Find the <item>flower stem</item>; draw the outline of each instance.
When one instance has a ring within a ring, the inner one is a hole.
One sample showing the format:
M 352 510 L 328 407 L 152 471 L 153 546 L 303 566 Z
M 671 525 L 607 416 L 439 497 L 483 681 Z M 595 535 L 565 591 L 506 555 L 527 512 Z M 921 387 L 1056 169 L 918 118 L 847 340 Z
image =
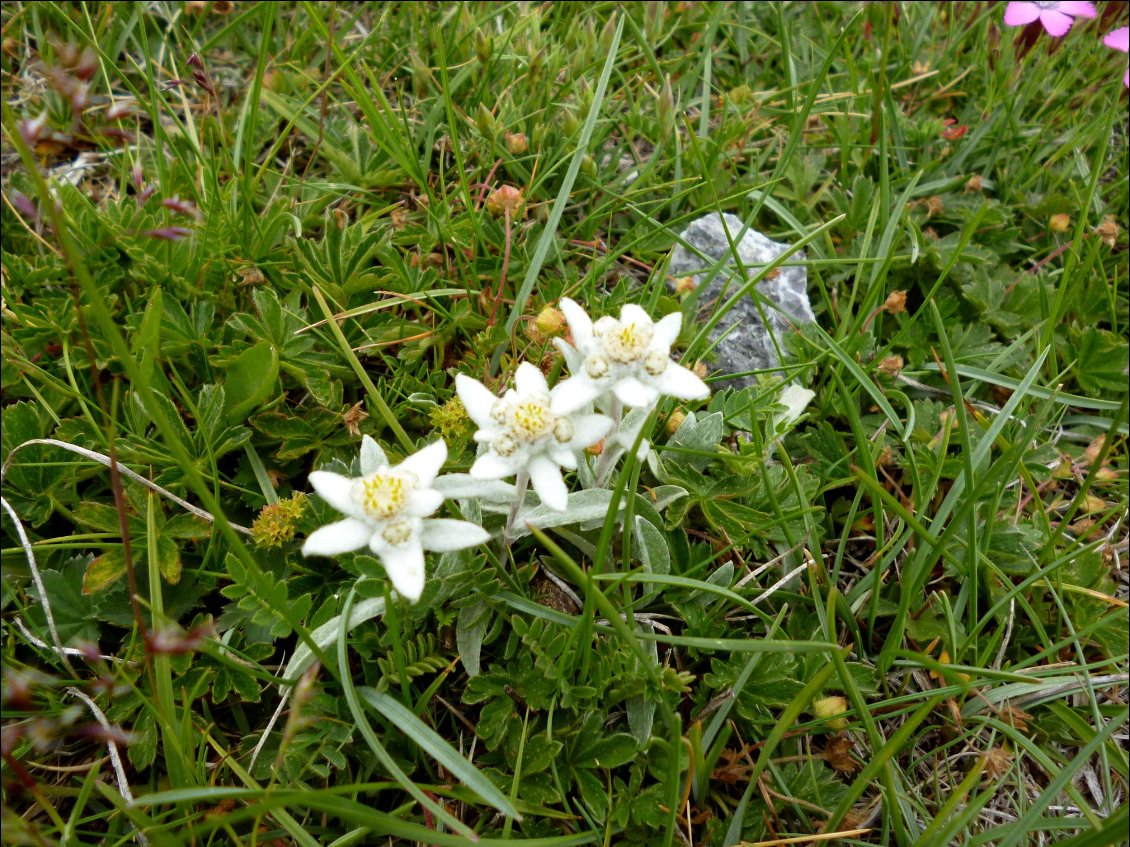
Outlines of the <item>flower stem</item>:
M 518 512 L 524 501 L 526 491 L 529 481 L 529 473 L 526 471 L 519 471 L 515 477 L 516 498 L 511 508 L 503 535 L 504 540 L 509 541 L 512 537 L 514 526 Z

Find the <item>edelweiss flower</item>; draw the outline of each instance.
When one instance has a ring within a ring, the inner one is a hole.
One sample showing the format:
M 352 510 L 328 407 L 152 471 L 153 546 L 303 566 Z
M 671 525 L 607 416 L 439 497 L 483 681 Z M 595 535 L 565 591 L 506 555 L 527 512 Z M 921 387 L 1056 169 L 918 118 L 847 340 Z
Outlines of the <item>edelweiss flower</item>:
M 490 535 L 482 527 L 466 521 L 427 518 L 443 504 L 444 496 L 430 487 L 447 456 L 447 444 L 439 440 L 408 457 L 397 466 L 391 468 L 381 448 L 366 435 L 361 448 L 361 478 L 352 478 L 328 471 L 313 471 L 309 477 L 311 485 L 324 500 L 347 517 L 317 530 L 308 537 L 302 549 L 304 555 L 332 556 L 357 550 L 367 545 L 381 560 L 396 591 L 414 604 L 421 596 L 425 579 L 423 550 L 443 552 L 461 549 L 488 541 Z
M 1004 23 L 1009 26 L 1026 25 L 1038 20 L 1046 31 L 1052 36 L 1061 37 L 1069 31 L 1075 17 L 1096 18 L 1095 6 L 1090 2 L 1072 2 L 1011 2 L 1007 5 L 1004 17 Z
M 578 304 L 567 298 L 561 301 L 561 307 L 569 324 L 574 342 L 573 347 L 558 338 L 555 342 L 567 361 L 572 376 L 555 389 L 552 411 L 556 414 L 567 414 L 577 410 L 609 392 L 626 407 L 650 407 L 663 394 L 687 400 L 704 399 L 711 393 L 705 383 L 691 371 L 670 359 L 670 348 L 679 335 L 682 317 L 680 313 L 671 313 L 655 323 L 638 305 L 628 304 L 622 307 L 619 320 L 606 315 L 594 323 Z
M 597 414 L 576 415 L 552 412 L 562 385 L 551 393 L 540 369 L 525 361 L 518 367 L 515 377 L 516 389 L 511 389 L 500 399 L 479 382 L 462 374 L 456 376 L 456 389 L 469 416 L 480 427 L 474 438 L 489 447 L 476 461 L 470 471 L 471 476 L 481 479 L 498 479 L 527 472 L 534 488 L 542 502 L 559 511 L 567 509 L 567 490 L 559 468 L 576 469 L 576 454 L 607 435 L 614 423 L 609 417 Z

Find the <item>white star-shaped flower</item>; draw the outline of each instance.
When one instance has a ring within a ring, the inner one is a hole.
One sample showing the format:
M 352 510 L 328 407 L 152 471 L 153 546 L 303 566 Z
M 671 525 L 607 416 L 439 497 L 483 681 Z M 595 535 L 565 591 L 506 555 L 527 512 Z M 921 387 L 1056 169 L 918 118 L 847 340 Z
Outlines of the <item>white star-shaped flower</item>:
M 565 358 L 572 375 L 555 389 L 552 411 L 556 414 L 567 414 L 583 407 L 604 395 L 611 394 L 626 407 L 651 407 L 662 394 L 688 400 L 706 399 L 710 393 L 708 386 L 690 370 L 672 361 L 670 350 L 680 331 L 682 315 L 674 312 L 655 322 L 637 305 L 627 304 L 622 307 L 619 320 L 605 315 L 594 324 L 583 308 L 567 297 L 560 305 L 572 332 L 573 346 L 557 338 L 555 342 Z
M 396 591 L 414 604 L 421 597 L 425 581 L 424 550 L 443 552 L 457 550 L 483 543 L 491 536 L 481 527 L 468 521 L 428 518 L 443 504 L 444 496 L 431 487 L 447 456 L 447 444 L 439 440 L 408 457 L 395 467 L 389 466 L 388 459 L 374 440 L 365 435 L 361 450 L 361 477 L 353 478 L 326 471 L 313 471 L 309 477 L 311 485 L 324 500 L 347 517 L 343 520 L 321 527 L 308 537 L 302 549 L 304 555 L 334 556 L 368 546 L 380 559 Z
M 486 480 L 527 473 L 541 501 L 555 510 L 564 511 L 567 507 L 567 489 L 561 475 L 560 467 L 577 468 L 577 453 L 606 436 L 613 427 L 613 421 L 605 415 L 558 413 L 551 409 L 556 406 L 561 385 L 551 392 L 541 371 L 532 364 L 524 362 L 518 367 L 515 377 L 516 388 L 509 390 L 499 399 L 479 381 L 461 374 L 456 377 L 456 390 L 469 416 L 479 428 L 474 439 L 487 446 L 470 469 L 471 476 Z

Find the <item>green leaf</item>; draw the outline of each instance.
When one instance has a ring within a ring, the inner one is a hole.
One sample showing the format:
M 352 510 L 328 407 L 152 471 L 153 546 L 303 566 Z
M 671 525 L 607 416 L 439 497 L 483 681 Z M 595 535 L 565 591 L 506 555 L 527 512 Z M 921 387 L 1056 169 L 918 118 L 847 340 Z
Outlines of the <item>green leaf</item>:
M 593 762 L 597 767 L 610 769 L 626 764 L 635 758 L 637 751 L 637 740 L 632 735 L 624 733 L 615 733 L 604 739 L 593 754 Z
M 274 345 L 264 341 L 254 345 L 239 355 L 228 368 L 224 385 L 225 395 L 225 411 L 229 424 L 241 423 L 271 394 L 278 376 L 279 364 L 278 352 Z
M 586 770 L 576 772 L 577 786 L 582 799 L 597 822 L 603 823 L 607 817 L 609 806 L 609 799 L 607 790 L 596 774 Z
M 1085 390 L 1102 396 L 1111 394 L 1120 395 L 1127 391 L 1127 374 L 1130 367 L 1130 345 L 1123 339 L 1108 331 L 1092 327 L 1087 327 L 1080 332 L 1072 333 L 1076 359 L 1072 371 L 1081 387 Z
M 370 688 L 363 687 L 356 689 L 362 698 L 379 713 L 412 739 L 417 745 L 487 803 L 509 817 L 520 819 L 520 815 L 511 802 L 491 781 L 457 751 L 441 736 L 395 699 Z
M 671 560 L 670 551 L 666 539 L 661 530 L 652 523 L 641 516 L 637 515 L 634 520 L 634 532 L 635 540 L 638 546 L 638 556 L 645 569 L 656 574 L 666 574 L 670 572 Z
M 306 371 L 304 375 L 305 384 L 310 393 L 318 404 L 334 411 L 338 411 L 342 405 L 343 389 L 341 381 L 332 378 L 323 371 L 310 369 Z
M 85 501 L 80 503 L 73 513 L 75 521 L 98 531 L 116 534 L 120 533 L 120 528 L 117 509 L 107 504 L 91 501 Z
M 142 710 L 130 731 L 131 740 L 128 746 L 128 755 L 131 763 L 137 770 L 143 770 L 151 766 L 155 760 L 157 747 L 157 734 L 153 712 L 149 710 Z
M 464 667 L 470 677 L 478 676 L 480 672 L 480 658 L 482 643 L 491 619 L 491 610 L 484 600 L 479 600 L 473 604 L 461 608 L 458 616 L 456 628 L 456 645 Z
M 180 513 L 167 520 L 161 529 L 162 535 L 182 539 L 197 539 L 206 537 L 211 534 L 211 523 L 190 513 Z
M 91 594 L 102 590 L 112 585 L 126 573 L 126 563 L 123 548 L 115 548 L 92 560 L 85 570 L 82 590 L 82 594 Z
M 64 564 L 61 571 L 44 570 L 41 575 L 50 604 L 52 615 L 61 641 L 65 645 L 79 639 L 97 643 L 99 634 L 96 617 L 100 601 L 84 593 L 82 588 L 84 575 L 88 562 L 87 557 L 75 557 Z M 45 640 L 50 640 L 46 625 L 46 617 L 42 606 L 38 602 L 29 609 L 29 617 Z
M 178 548 L 172 540 L 162 534 L 156 540 L 157 564 L 160 572 L 166 581 L 174 585 L 180 582 L 182 566 Z

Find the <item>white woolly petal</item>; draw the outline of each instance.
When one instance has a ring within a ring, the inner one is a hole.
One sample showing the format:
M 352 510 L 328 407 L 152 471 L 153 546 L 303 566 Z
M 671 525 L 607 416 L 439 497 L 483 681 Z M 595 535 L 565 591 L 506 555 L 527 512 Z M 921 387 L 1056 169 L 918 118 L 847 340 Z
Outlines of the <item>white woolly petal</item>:
M 640 407 L 649 405 L 655 401 L 656 389 L 649 388 L 633 376 L 620 378 L 612 387 L 612 391 L 625 406 Z
M 568 503 L 568 491 L 558 467 L 554 463 L 544 456 L 537 456 L 532 459 L 528 468 L 532 485 L 542 502 L 557 511 L 566 511 Z
M 797 420 L 804 412 L 808 405 L 815 396 L 815 392 L 809 389 L 804 388 L 795 383 L 789 383 L 782 391 L 776 402 L 787 407 L 785 411 L 776 413 L 773 419 L 774 429 L 779 430 Z
M 603 393 L 603 388 L 583 374 L 578 376 L 574 376 L 555 386 L 552 395 L 551 412 L 556 415 L 566 415 L 575 412 L 590 403 Z
M 658 377 L 652 378 L 652 384 L 660 393 L 686 400 L 697 400 L 704 399 L 710 396 L 710 389 L 700 378 L 687 368 L 672 362 L 664 370 Z
M 473 478 L 468 474 L 457 473 L 440 475 L 433 483 L 433 488 L 447 499 L 456 499 L 475 498 L 497 502 L 508 502 L 516 498 L 516 490 L 514 485 L 495 480 Z
M 368 435 L 363 435 L 360 453 L 360 464 L 362 476 L 368 476 L 389 465 L 388 459 L 382 448 Z
M 678 338 L 681 327 L 682 313 L 675 312 L 665 316 L 655 324 L 652 347 L 665 348 L 669 350 Z
M 425 584 L 425 574 L 423 549 L 418 538 L 414 538 L 399 546 L 381 545 L 381 550 L 375 550 L 379 555 L 391 582 L 398 594 L 413 603 L 419 600 Z
M 455 379 L 457 393 L 469 417 L 480 428 L 492 426 L 491 411 L 497 399 L 481 382 L 463 374 L 458 374 Z
M 629 303 L 624 305 L 621 309 L 620 318 L 621 324 L 631 323 L 640 326 L 655 326 L 651 318 L 644 309 L 637 305 Z
M 442 505 L 445 496 L 438 491 L 430 489 L 418 489 L 411 492 L 405 507 L 406 514 L 412 517 L 425 517 L 435 512 Z
M 578 466 L 576 454 L 570 449 L 562 446 L 549 449 L 546 453 L 552 461 L 558 465 L 574 471 Z
M 519 394 L 525 396 L 536 394 L 549 394 L 549 388 L 544 376 L 539 368 L 528 362 L 522 362 L 517 369 L 515 377 L 515 383 Z
M 577 373 L 583 367 L 584 355 L 574 347 L 558 337 L 552 341 L 564 358 L 570 373 Z
M 494 480 L 513 475 L 518 471 L 520 464 L 513 461 L 513 458 L 502 457 L 492 451 L 485 453 L 478 457 L 470 470 L 470 475 L 474 478 L 484 480 Z
M 593 328 L 592 321 L 583 308 L 570 298 L 563 298 L 559 305 L 569 325 L 574 341 L 575 346 L 583 351 L 592 342 Z
M 330 505 L 338 511 L 353 517 L 360 517 L 360 510 L 351 495 L 355 480 L 336 473 L 324 471 L 314 471 L 309 474 L 309 482 L 316 492 Z
M 614 421 L 608 416 L 597 414 L 585 414 L 572 417 L 573 437 L 569 444 L 572 449 L 579 450 L 591 446 L 607 436 L 614 426 Z
M 423 522 L 420 534 L 420 541 L 425 550 L 440 552 L 448 552 L 482 544 L 490 539 L 490 533 L 473 522 L 448 519 L 430 519 Z
M 362 521 L 352 518 L 347 518 L 318 529 L 307 538 L 302 548 L 303 555 L 334 556 L 360 549 L 369 543 L 374 531 L 372 526 Z
M 397 466 L 397 470 L 407 471 L 415 475 L 421 488 L 428 488 L 447 458 L 447 447 L 444 441 L 440 439 L 406 458 L 401 464 Z

